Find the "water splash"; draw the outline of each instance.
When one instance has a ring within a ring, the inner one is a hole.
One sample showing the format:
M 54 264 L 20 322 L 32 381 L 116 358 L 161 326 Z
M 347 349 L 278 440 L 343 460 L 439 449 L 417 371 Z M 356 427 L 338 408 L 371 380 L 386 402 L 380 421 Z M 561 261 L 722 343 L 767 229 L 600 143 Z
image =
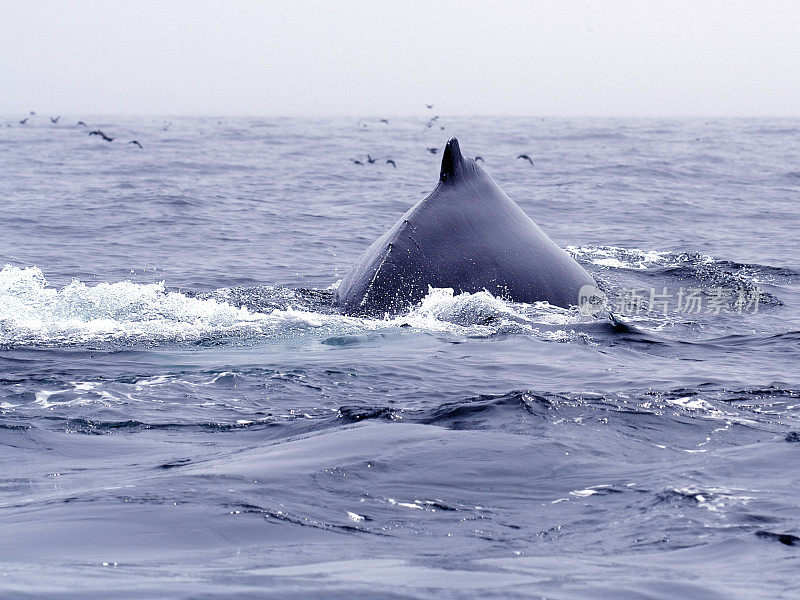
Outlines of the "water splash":
M 49 287 L 45 276 L 38 267 L 19 268 L 7 264 L 0 272 L 0 343 L 19 345 L 24 344 L 78 344 L 87 342 L 110 341 L 159 343 L 169 341 L 195 341 L 211 336 L 220 337 L 245 336 L 262 333 L 279 324 L 288 321 L 304 326 L 315 326 L 314 321 L 290 310 L 270 315 L 255 312 L 211 299 L 194 298 L 178 292 L 166 291 L 164 282 L 153 284 L 139 284 L 127 281 L 89 286 L 76 280 L 61 289 Z
M 317 306 L 292 290 L 264 286 L 234 293 L 229 290 L 202 297 L 166 290 L 164 282 L 145 284 L 124 281 L 91 285 L 75 280 L 60 289 L 51 286 L 38 266 L 22 268 L 6 265 L 0 272 L 0 344 L 13 346 L 30 345 L 77 345 L 89 343 L 155 344 L 176 343 L 229 343 L 265 339 L 286 339 L 306 336 L 313 340 L 337 336 L 386 331 L 419 331 L 436 334 L 472 337 L 486 337 L 502 333 L 519 333 L 556 341 L 567 341 L 575 337 L 569 327 L 581 321 L 578 313 L 541 303 L 530 305 L 509 303 L 486 292 L 454 294 L 452 289 L 432 289 L 422 302 L 405 314 L 381 319 L 352 317 L 332 312 L 331 306 Z

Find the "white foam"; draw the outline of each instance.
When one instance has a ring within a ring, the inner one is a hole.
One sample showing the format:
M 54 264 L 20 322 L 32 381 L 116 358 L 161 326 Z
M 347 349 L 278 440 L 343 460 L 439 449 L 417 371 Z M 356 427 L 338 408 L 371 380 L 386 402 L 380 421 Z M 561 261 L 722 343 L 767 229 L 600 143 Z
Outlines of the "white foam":
M 336 317 L 292 309 L 274 311 L 268 314 L 250 311 L 219 300 L 194 298 L 178 292 L 166 291 L 163 282 L 152 284 L 139 284 L 127 281 L 90 286 L 76 280 L 61 289 L 49 287 L 43 272 L 37 267 L 22 268 L 6 265 L 0 272 L 0 343 L 78 343 L 102 341 L 142 341 L 147 342 L 194 341 L 211 337 L 250 336 L 268 334 L 277 330 L 300 331 L 322 327 Z
M 570 492 L 570 496 L 571 495 L 578 497 L 588 497 L 594 495 L 598 493 L 598 491 L 594 489 L 584 489 L 582 490 L 574 490 Z
M 590 246 L 570 246 L 565 249 L 575 258 L 584 261 L 606 268 L 619 268 L 641 270 L 657 267 L 670 266 L 678 266 L 686 261 L 687 255 L 664 251 L 646 250 L 635 248 L 625 248 L 613 246 Z M 695 259 L 706 261 L 712 261 L 711 257 L 700 255 L 691 255 Z
M 547 327 L 567 327 L 581 322 L 582 318 L 577 311 L 553 306 L 545 302 L 530 304 L 508 302 L 485 291 L 469 293 L 454 294 L 453 288 L 429 288 L 429 292 L 421 302 L 407 314 L 394 320 L 406 322 L 411 325 L 426 329 L 453 330 L 447 325 L 458 325 L 461 329 L 460 333 L 476 336 L 492 335 L 496 333 L 521 333 L 553 341 L 565 341 L 576 336 L 572 330 L 559 329 L 555 331 L 543 329 Z
M 42 344 L 51 345 L 105 342 L 141 343 L 192 342 L 209 339 L 250 338 L 288 338 L 311 334 L 317 337 L 361 333 L 407 326 L 430 333 L 485 337 L 501 332 L 527 334 L 554 341 L 568 341 L 577 335 L 568 326 L 582 321 L 576 310 L 567 310 L 540 303 L 532 305 L 509 303 L 486 292 L 454 294 L 452 289 L 431 289 L 419 305 L 403 315 L 380 319 L 321 313 L 296 307 L 260 312 L 234 306 L 221 298 L 198 298 L 165 289 L 164 283 L 142 284 L 126 281 L 91 285 L 75 280 L 61 289 L 51 287 L 39 267 L 22 268 L 6 265 L 0 272 L 0 344 Z M 160 382 L 142 380 L 137 385 L 152 385 Z

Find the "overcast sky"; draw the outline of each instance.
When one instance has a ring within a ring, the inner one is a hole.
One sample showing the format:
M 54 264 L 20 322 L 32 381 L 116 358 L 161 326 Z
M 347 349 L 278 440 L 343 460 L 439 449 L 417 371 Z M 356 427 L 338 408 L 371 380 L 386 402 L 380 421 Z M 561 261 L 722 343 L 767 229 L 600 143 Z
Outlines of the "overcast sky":
M 800 1 L 723 1 L 511 2 L 496 1 L 360 2 L 131 1 L 40 2 L 0 0 L 0 113 L 106 113 L 248 115 L 344 114 L 357 116 L 417 114 L 431 101 L 440 114 L 577 115 L 800 115 Z

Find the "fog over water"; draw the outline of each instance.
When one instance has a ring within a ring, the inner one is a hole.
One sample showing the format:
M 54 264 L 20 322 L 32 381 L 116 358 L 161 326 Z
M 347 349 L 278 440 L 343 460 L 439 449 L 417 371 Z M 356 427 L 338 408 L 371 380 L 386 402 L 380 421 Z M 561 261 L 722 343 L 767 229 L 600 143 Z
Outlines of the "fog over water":
M 379 2 L 101 2 L 3 2 L 0 23 L 0 112 L 38 111 L 102 114 L 302 115 L 306 114 L 413 115 L 424 109 L 423 103 L 434 103 L 439 114 L 555 115 L 628 116 L 640 115 L 795 116 L 800 112 L 800 33 L 800 5 L 795 2 L 554 2 Z

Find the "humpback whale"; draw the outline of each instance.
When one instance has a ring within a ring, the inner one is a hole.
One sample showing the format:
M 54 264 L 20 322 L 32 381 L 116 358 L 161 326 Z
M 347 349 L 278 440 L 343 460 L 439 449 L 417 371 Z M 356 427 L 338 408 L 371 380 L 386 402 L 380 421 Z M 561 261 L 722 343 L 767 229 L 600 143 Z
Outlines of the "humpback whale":
M 399 312 L 418 302 L 428 293 L 429 287 L 452 288 L 455 293 L 485 291 L 511 301 L 530 303 L 540 301 L 563 307 L 578 305 L 582 286 L 596 286 L 592 276 L 566 252 L 555 244 L 497 185 L 490 175 L 474 160 L 463 156 L 456 137 L 448 141 L 443 154 L 439 182 L 433 192 L 406 212 L 393 227 L 371 245 L 349 270 L 337 289 L 336 302 L 345 313 L 374 315 Z

